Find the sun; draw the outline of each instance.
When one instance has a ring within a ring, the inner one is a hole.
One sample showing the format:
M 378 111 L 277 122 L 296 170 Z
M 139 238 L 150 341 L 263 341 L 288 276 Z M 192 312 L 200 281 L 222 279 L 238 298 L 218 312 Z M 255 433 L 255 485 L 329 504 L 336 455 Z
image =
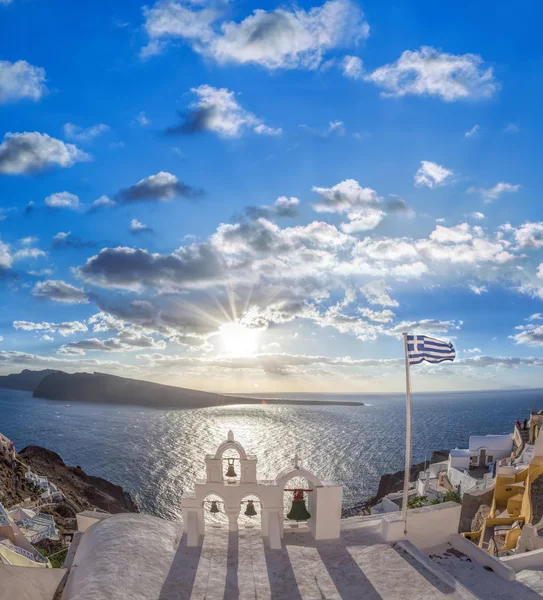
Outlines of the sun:
M 257 344 L 258 330 L 246 327 L 238 322 L 230 322 L 220 326 L 219 330 L 223 348 L 228 354 L 236 356 L 253 356 L 257 351 Z

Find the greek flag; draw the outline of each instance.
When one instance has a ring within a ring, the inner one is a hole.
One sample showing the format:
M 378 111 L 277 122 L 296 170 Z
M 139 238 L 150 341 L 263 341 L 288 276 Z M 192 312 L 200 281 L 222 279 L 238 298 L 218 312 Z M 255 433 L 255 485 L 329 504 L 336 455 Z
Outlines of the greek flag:
M 407 347 L 409 362 L 410 365 L 419 364 L 424 361 L 431 363 L 439 363 L 448 360 L 453 361 L 455 358 L 455 350 L 452 344 L 422 335 L 407 335 Z

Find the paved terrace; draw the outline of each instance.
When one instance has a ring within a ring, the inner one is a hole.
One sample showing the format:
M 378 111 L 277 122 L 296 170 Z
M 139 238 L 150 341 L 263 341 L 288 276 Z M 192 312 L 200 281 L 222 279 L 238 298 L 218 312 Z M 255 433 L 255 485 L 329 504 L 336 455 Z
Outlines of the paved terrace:
M 209 527 L 201 548 L 187 548 L 181 525 L 144 515 L 125 514 L 113 516 L 95 525 L 83 535 L 62 600 L 199 600 L 245 599 L 272 600 L 408 600 L 477 600 L 511 598 L 518 600 L 535 600 L 542 597 L 531 589 L 540 585 L 539 573 L 535 573 L 529 587 L 520 582 L 507 582 L 498 575 L 474 564 L 465 556 L 444 546 L 425 553 L 415 550 L 415 558 L 399 544 L 385 544 L 380 537 L 380 521 L 357 517 L 343 521 L 341 538 L 335 541 L 315 542 L 305 531 L 286 532 L 282 550 L 270 550 L 262 539 L 258 528 L 240 528 L 240 532 L 229 532 L 226 527 Z M 454 577 L 438 577 L 428 565 L 439 565 Z

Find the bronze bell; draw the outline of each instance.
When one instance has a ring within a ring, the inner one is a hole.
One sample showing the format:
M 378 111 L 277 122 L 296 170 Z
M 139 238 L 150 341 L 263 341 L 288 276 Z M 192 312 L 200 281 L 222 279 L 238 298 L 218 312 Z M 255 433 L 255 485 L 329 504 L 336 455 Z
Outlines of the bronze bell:
M 247 516 L 252 517 L 257 515 L 256 509 L 255 509 L 253 500 L 248 500 L 246 509 L 244 513 Z
M 305 521 L 309 519 L 311 515 L 307 510 L 305 503 L 303 492 L 302 490 L 294 490 L 293 500 L 290 512 L 287 515 L 287 519 L 298 521 Z
M 215 501 L 211 501 L 210 513 L 219 513 L 220 511 L 220 509 L 218 507 L 217 501 L 213 500 Z
M 226 477 L 237 477 L 237 475 L 234 468 L 234 459 L 229 457 L 228 462 L 228 466 L 226 474 L 225 473 Z

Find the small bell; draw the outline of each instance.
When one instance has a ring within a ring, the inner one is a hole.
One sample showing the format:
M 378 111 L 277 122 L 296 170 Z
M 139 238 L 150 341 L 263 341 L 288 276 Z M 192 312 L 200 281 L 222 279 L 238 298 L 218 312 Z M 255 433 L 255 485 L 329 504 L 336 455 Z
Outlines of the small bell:
M 247 516 L 252 517 L 257 515 L 257 513 L 254 506 L 254 501 L 252 500 L 248 500 L 246 509 L 244 513 Z
M 308 520 L 311 516 L 306 507 L 302 489 L 294 491 L 292 506 L 290 511 L 287 515 L 287 519 L 298 521 L 303 521 Z
M 228 462 L 228 468 L 226 473 L 226 477 L 237 477 L 237 475 L 234 468 L 234 459 L 229 457 Z
M 219 513 L 220 511 L 217 504 L 218 501 L 212 500 L 214 501 L 211 501 L 210 513 Z

